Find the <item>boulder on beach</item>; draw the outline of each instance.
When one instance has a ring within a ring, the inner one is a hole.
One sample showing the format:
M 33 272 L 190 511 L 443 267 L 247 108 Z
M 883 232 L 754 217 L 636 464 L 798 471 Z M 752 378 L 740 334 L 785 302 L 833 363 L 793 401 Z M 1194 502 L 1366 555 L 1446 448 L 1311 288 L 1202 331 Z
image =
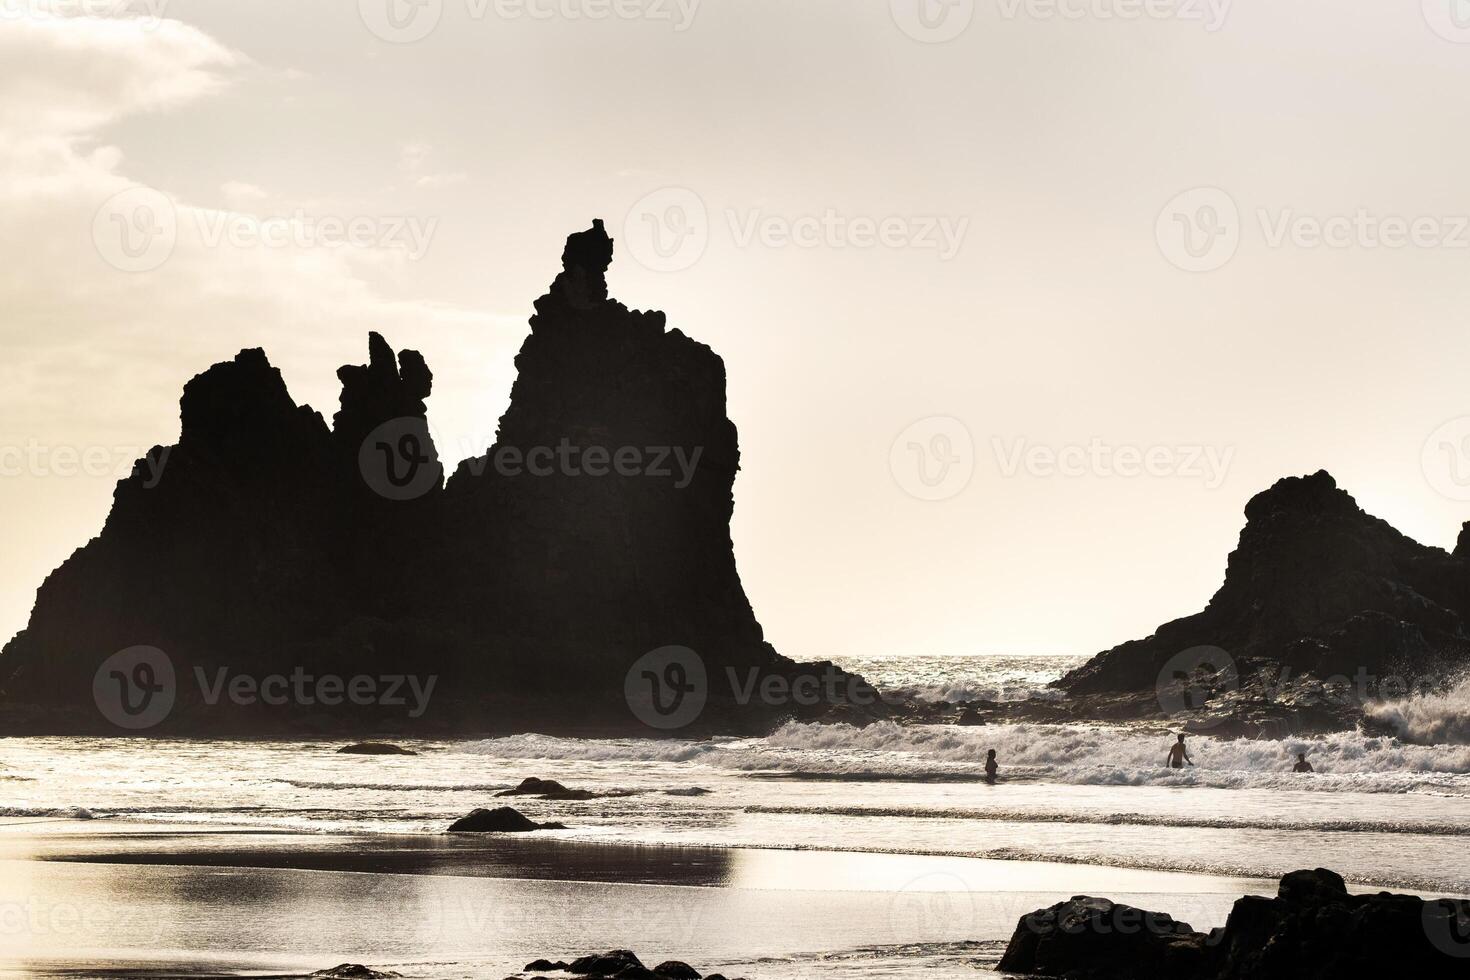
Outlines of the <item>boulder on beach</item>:
M 498 797 L 505 797 L 529 795 L 552 800 L 591 800 L 597 795 L 587 790 L 573 790 L 554 780 L 545 780 L 535 777 L 527 777 L 515 788 L 497 793 Z
M 310 977 L 325 980 L 388 980 L 401 977 L 400 973 L 388 971 L 377 971 L 360 964 L 342 964 L 333 968 L 312 973 Z
M 1434 901 L 1386 892 L 1350 896 L 1340 875 L 1325 869 L 1295 871 L 1281 878 L 1276 898 L 1249 896 L 1237 900 L 1224 927 L 1203 935 L 1163 913 L 1141 911 L 1098 898 L 1078 897 L 1022 917 L 998 966 L 1004 972 L 1084 980 L 1236 980 L 1375 980 L 1391 976 L 1424 978 L 1463 976 L 1470 953 L 1470 901 L 1446 899 Z
M 382 755 L 415 756 L 419 754 L 415 751 L 389 743 L 373 742 L 362 742 L 343 746 L 337 750 L 337 754 L 362 755 Z
M 1113 978 L 1202 976 L 1207 937 L 1163 913 L 1145 911 L 1101 898 L 1079 896 L 1025 916 L 1018 925 L 998 966 L 1000 971 L 1091 980 L 1109 980 Z
M 565 825 L 558 823 L 536 823 L 511 807 L 501 807 L 493 809 L 478 808 L 454 823 L 448 829 L 452 832 L 471 832 L 482 833 L 495 832 L 516 833 L 540 830 L 555 830 L 566 829 Z

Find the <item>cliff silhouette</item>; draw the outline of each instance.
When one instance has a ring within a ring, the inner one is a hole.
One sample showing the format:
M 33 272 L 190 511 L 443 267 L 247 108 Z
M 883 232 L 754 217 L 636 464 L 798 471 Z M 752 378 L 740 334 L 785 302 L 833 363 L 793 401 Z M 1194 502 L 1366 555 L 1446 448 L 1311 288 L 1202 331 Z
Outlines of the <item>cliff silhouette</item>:
M 863 720 L 869 713 L 844 703 L 796 704 L 749 697 L 750 678 L 792 677 L 831 665 L 797 665 L 767 644 L 739 579 L 729 529 L 740 459 L 736 429 L 726 414 L 724 365 L 717 353 L 666 325 L 663 313 L 634 311 L 607 296 L 613 243 L 599 221 L 568 239 L 559 276 L 536 304 L 507 410 L 485 455 L 461 462 L 446 481 L 426 416 L 433 376 L 422 356 L 370 333 L 367 365 L 342 366 L 340 407 L 329 426 L 319 412 L 295 402 L 263 351 L 251 348 L 195 377 L 183 389 L 179 442 L 153 449 L 118 486 L 104 529 L 45 579 L 26 628 L 0 651 L 0 726 L 21 731 L 107 731 L 92 701 L 98 667 L 118 651 L 144 644 L 166 653 L 178 675 L 178 705 L 156 730 L 172 733 L 380 730 L 462 731 L 640 729 L 624 694 L 630 668 L 652 650 L 675 644 L 696 652 L 708 674 L 708 707 L 683 731 L 760 729 L 791 715 Z M 432 708 L 413 720 L 399 708 L 206 704 L 193 677 L 215 677 L 220 670 L 257 676 L 296 671 L 346 677 L 411 673 L 439 679 Z
M 1104 651 L 1055 683 L 1069 695 L 1067 711 L 1080 714 L 1152 717 L 1184 699 L 1176 684 L 1188 684 L 1204 718 L 1216 711 L 1212 724 L 1247 735 L 1349 727 L 1359 719 L 1358 703 L 1367 698 L 1404 696 L 1406 689 L 1452 677 L 1470 665 L 1470 522 L 1465 525 L 1453 554 L 1415 542 L 1380 519 L 1366 514 L 1327 472 L 1283 479 L 1248 501 L 1238 547 L 1228 558 L 1224 582 L 1202 612 L 1164 624 L 1151 635 Z M 1228 677 L 1220 671 L 1224 657 L 1203 648 L 1216 648 L 1229 658 Z M 1351 682 L 1325 691 L 1322 683 L 1336 678 Z M 1186 676 L 1192 666 L 1204 671 L 1192 684 Z

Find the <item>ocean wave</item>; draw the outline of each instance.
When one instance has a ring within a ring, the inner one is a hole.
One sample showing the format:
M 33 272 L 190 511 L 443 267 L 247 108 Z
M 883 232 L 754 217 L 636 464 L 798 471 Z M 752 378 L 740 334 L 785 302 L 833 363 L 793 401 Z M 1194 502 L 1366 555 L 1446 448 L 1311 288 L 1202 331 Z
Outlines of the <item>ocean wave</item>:
M 924 701 L 951 704 L 974 701 L 1006 702 L 1028 700 L 1060 700 L 1065 697 L 1064 692 L 1044 685 L 1018 681 L 998 684 L 982 683 L 960 680 L 917 685 L 908 685 L 884 690 L 894 695 Z
M 1417 694 L 1412 697 L 1376 703 L 1364 712 L 1375 721 L 1392 729 L 1401 740 L 1426 745 L 1451 744 L 1463 745 L 1470 744 L 1470 677 L 1466 677 L 1450 690 L 1442 693 Z
M 775 770 L 800 769 L 840 773 L 865 770 L 901 774 L 930 771 L 936 774 L 980 773 L 987 750 L 996 749 L 1003 775 L 1070 783 L 1109 785 L 1252 786 L 1276 788 L 1402 792 L 1423 787 L 1452 791 L 1470 788 L 1470 780 L 1458 779 L 1470 773 L 1470 746 L 1413 744 L 1391 737 L 1373 737 L 1354 732 L 1276 740 L 1219 739 L 1193 735 L 1188 742 L 1196 768 L 1169 770 L 1163 764 L 1172 737 L 1163 731 L 1100 726 L 1016 724 L 967 728 L 955 726 L 904 726 L 885 722 L 864 727 L 788 723 L 736 762 Z M 1318 772 L 1301 776 L 1289 771 L 1298 752 L 1307 754 Z
M 528 759 L 554 761 L 578 760 L 583 761 L 686 762 L 702 761 L 740 739 L 717 739 L 702 741 L 634 739 L 589 740 L 532 734 L 521 734 L 499 738 L 488 739 L 456 746 L 455 751 L 504 759 Z
M 355 790 L 433 792 L 495 792 L 514 788 L 515 784 L 507 782 L 446 784 L 334 781 L 319 781 L 278 778 L 272 781 L 302 789 L 321 790 Z
M 1028 809 L 991 809 L 849 806 L 815 807 L 753 805 L 744 808 L 744 812 L 758 814 L 929 819 L 1031 823 L 1058 823 L 1112 826 L 1141 826 L 1222 829 L 1299 830 L 1318 832 L 1433 835 L 1438 836 L 1470 836 L 1470 825 L 1436 822 L 1365 820 L 1283 820 L 1243 817 L 1207 817 L 1178 814 L 1149 814 L 1132 812 L 1098 813 Z
M 0 817 L 23 818 L 56 818 L 86 820 L 94 819 L 96 815 L 90 809 L 83 807 L 0 807 Z
M 1174 770 L 1163 765 L 1172 737 L 1167 731 L 1139 727 L 1023 724 L 971 727 L 880 723 L 864 727 L 790 722 L 764 738 L 723 738 L 704 741 L 635 739 L 583 740 L 529 734 L 480 741 L 461 746 L 460 751 L 504 759 L 700 765 L 762 777 L 822 780 L 942 782 L 980 779 L 987 749 L 996 749 L 1004 779 L 1083 785 L 1197 787 L 1336 792 L 1470 794 L 1470 745 L 1421 745 L 1390 736 L 1369 736 L 1354 732 L 1276 740 L 1217 739 L 1193 735 L 1188 743 L 1197 767 Z M 1317 771 L 1311 775 L 1290 772 L 1297 752 L 1305 752 Z

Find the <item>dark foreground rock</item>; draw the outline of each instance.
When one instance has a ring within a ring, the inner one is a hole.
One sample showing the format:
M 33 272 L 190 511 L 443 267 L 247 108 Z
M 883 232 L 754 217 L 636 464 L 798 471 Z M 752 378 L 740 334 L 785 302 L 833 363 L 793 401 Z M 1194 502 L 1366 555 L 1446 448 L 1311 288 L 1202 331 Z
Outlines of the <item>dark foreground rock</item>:
M 557 830 L 566 829 L 565 825 L 558 823 L 536 823 L 513 808 L 507 807 L 501 807 L 493 809 L 478 808 L 455 822 L 447 829 L 452 832 L 474 832 L 479 833 L 496 832 L 517 833 L 541 830 Z
M 546 780 L 535 777 L 527 777 L 515 788 L 497 793 L 497 797 L 533 796 L 543 799 L 561 801 L 578 801 L 596 798 L 596 794 L 586 790 L 573 790 L 554 780 Z
M 685 962 L 674 960 L 665 961 L 650 969 L 645 967 L 637 955 L 631 950 L 613 950 L 581 957 L 570 961 L 539 959 L 524 967 L 524 973 L 562 972 L 596 978 L 617 978 L 621 980 L 727 980 L 721 973 L 702 976 L 700 972 Z
M 401 977 L 400 973 L 388 971 L 377 971 L 360 964 L 343 964 L 330 969 L 316 972 L 309 976 L 323 980 L 388 980 Z
M 1428 901 L 1412 896 L 1391 894 L 1349 895 L 1340 876 L 1326 869 L 1295 871 L 1281 879 L 1276 898 L 1248 896 L 1237 900 L 1224 927 L 1204 935 L 1162 913 L 1144 911 L 1097 898 L 1078 897 L 1022 917 L 998 966 L 1003 972 L 1080 980 L 1358 980 L 1382 980 L 1387 977 L 1445 978 L 1470 976 L 1470 902 L 1451 900 Z
M 417 752 L 406 748 L 388 743 L 369 742 L 351 744 L 338 749 L 337 754 L 385 756 L 386 755 L 409 756 L 417 756 Z

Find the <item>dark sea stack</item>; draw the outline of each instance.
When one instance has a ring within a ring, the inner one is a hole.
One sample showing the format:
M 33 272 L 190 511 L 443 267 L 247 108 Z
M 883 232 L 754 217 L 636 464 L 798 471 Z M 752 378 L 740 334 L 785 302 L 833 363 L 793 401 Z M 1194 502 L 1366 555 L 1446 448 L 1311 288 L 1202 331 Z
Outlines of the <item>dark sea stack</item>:
M 340 368 L 341 401 L 330 426 L 317 411 L 296 404 L 263 351 L 251 349 L 202 373 L 184 387 L 179 444 L 153 450 L 117 488 L 105 528 L 43 583 L 28 626 L 0 652 L 0 729 L 22 732 L 116 732 L 93 699 L 93 680 L 113 653 L 143 645 L 163 651 L 177 677 L 177 702 L 148 734 L 327 734 L 373 736 L 534 730 L 658 734 L 762 731 L 791 716 L 865 722 L 887 710 L 875 700 L 846 698 L 858 680 L 824 664 L 796 665 L 767 644 L 738 576 L 730 533 L 739 451 L 735 427 L 726 414 L 724 363 L 712 350 L 666 325 L 663 313 L 632 311 L 606 294 L 613 243 L 598 222 L 567 240 L 560 273 L 535 306 L 508 408 L 486 455 L 461 462 L 447 483 L 428 425 L 433 374 L 422 356 L 369 333 L 366 362 Z M 407 674 L 436 681 L 431 705 L 419 716 L 400 706 L 292 701 L 274 706 L 203 698 L 199 676 L 213 682 L 223 668 L 259 680 L 274 674 L 376 678 Z M 672 646 L 693 651 L 707 680 L 696 711 L 673 730 L 651 729 L 631 709 L 624 683 L 645 653 Z M 838 676 L 818 705 L 759 696 L 758 680 Z
M 1162 625 L 1152 636 L 1110 649 L 1062 678 L 1057 685 L 1077 698 L 1154 690 L 1166 665 L 1183 652 L 1206 646 L 1224 649 L 1238 666 L 1241 687 L 1248 687 L 1265 672 L 1273 676 L 1328 678 L 1368 675 L 1363 695 L 1378 695 L 1377 682 L 1386 677 L 1448 676 L 1470 662 L 1470 571 L 1463 537 L 1454 554 L 1418 544 L 1379 519 L 1364 513 L 1327 472 L 1282 480 L 1249 501 L 1238 546 L 1229 558 L 1224 583 L 1202 613 Z
M 112 510 L 100 535 L 72 554 L 42 585 L 27 629 L 15 637 L 0 656 L 0 682 L 7 698 L 54 707 L 91 707 L 92 675 L 107 657 L 124 648 L 145 643 L 168 651 L 178 667 L 247 661 L 265 667 L 285 661 L 284 652 L 346 618 L 349 598 L 340 588 L 333 556 L 342 530 L 326 519 L 338 496 L 329 431 L 320 414 L 293 402 L 281 377 L 261 350 L 246 350 L 189 381 L 181 399 L 181 434 L 177 446 L 154 448 L 115 489 Z
M 724 363 L 711 349 L 666 326 L 664 313 L 634 311 L 607 296 L 606 276 L 614 246 L 600 222 L 567 241 L 562 271 L 536 304 L 530 332 L 516 359 L 517 377 L 494 444 L 484 456 L 461 462 L 446 487 L 450 561 L 467 569 L 455 609 L 499 655 L 490 667 L 515 669 L 509 680 L 536 688 L 550 682 L 587 692 L 619 690 L 630 664 L 649 651 L 672 643 L 691 648 L 712 665 L 769 670 L 782 662 L 765 640 L 738 577 L 730 534 L 734 482 L 740 459 L 735 427 L 726 415 Z
M 1380 980 L 1384 977 L 1447 978 L 1464 976 L 1470 949 L 1470 902 L 1391 894 L 1349 895 L 1340 876 L 1326 869 L 1295 871 L 1282 878 L 1275 898 L 1248 896 L 1237 900 L 1224 927 L 1209 934 L 1196 933 L 1162 913 L 1146 912 L 1100 899 L 1080 897 L 1025 916 L 1017 926 L 998 968 L 1005 972 L 1083 980 L 1134 980 L 1142 975 L 1157 980 Z

